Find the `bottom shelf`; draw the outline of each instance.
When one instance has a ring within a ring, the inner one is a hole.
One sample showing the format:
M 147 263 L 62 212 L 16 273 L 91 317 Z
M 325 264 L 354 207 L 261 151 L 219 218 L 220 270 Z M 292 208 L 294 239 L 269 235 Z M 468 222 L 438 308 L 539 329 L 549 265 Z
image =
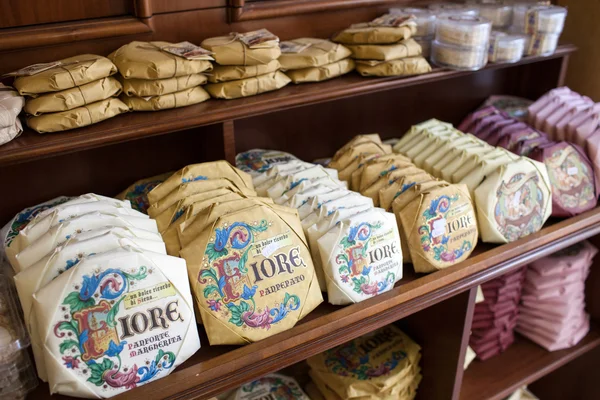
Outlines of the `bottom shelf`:
M 549 352 L 524 337 L 517 335 L 514 343 L 503 353 L 484 362 L 474 360 L 464 374 L 460 396 L 460 400 L 493 400 L 505 398 L 521 386 L 529 384 L 573 360 L 600 345 L 600 328 L 594 325 L 588 334 L 579 344 L 572 348 L 553 352 Z

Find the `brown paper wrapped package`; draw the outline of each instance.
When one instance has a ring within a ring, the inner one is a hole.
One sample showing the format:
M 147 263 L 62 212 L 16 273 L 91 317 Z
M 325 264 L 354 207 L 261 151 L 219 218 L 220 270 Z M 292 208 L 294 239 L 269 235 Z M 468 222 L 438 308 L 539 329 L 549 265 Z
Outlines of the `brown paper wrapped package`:
M 355 67 L 355 62 L 351 59 L 346 59 L 322 66 L 291 70 L 284 72 L 294 83 L 319 82 L 338 77 L 352 71 Z
M 108 56 L 118 68 L 121 75 L 127 79 L 131 78 L 146 79 L 163 79 L 189 75 L 211 70 L 213 65 L 210 61 L 202 60 L 189 60 L 161 50 L 162 47 L 172 45 L 168 42 L 141 42 L 135 41 L 119 48 Z
M 245 79 L 259 76 L 274 72 L 280 69 L 280 64 L 278 60 L 271 60 L 268 64 L 264 64 L 245 66 L 225 66 L 215 65 L 208 77 L 208 81 L 212 83 L 217 83 Z
M 39 133 L 56 132 L 68 130 L 82 127 L 97 123 L 129 111 L 129 107 L 117 98 L 110 98 L 108 99 L 70 110 L 56 113 L 45 114 L 27 119 L 27 126 Z
M 339 43 L 351 45 L 352 44 L 392 44 L 412 37 L 416 32 L 416 24 L 413 22 L 396 27 L 382 26 L 373 26 L 369 23 L 356 24 L 334 36 L 332 41 Z
M 275 41 L 264 43 L 257 46 L 249 47 L 240 40 L 236 38 L 235 34 L 228 36 L 217 37 L 206 39 L 201 44 L 202 47 L 213 52 L 213 56 L 217 63 L 221 65 L 234 65 L 247 66 L 263 64 L 267 64 L 272 61 L 278 59 L 281 53 L 278 43 Z
M 299 38 L 287 42 L 302 46 L 308 46 L 299 52 L 291 53 L 282 53 L 279 58 L 282 70 L 289 70 L 302 69 L 312 67 L 318 67 L 337 62 L 350 56 L 351 53 L 349 49 L 342 45 L 334 43 L 328 40 L 312 38 Z
M 12 140 L 21 134 L 22 130 L 21 122 L 18 117 L 25 103 L 25 99 L 21 96 L 20 96 L 16 90 L 12 90 L 0 82 L 0 145 L 4 144 Z
M 288 84 L 292 80 L 282 73 L 278 71 L 251 78 L 221 83 L 209 84 L 205 86 L 210 95 L 215 98 L 226 99 L 232 99 L 251 96 L 280 89 Z
M 377 63 L 372 63 L 360 61 L 357 61 L 356 65 L 356 69 L 362 76 L 408 76 L 426 73 L 431 71 L 431 67 L 425 58 L 419 56 L 417 57 L 413 57 Z
M 350 148 L 337 159 L 334 159 L 329 165 L 330 168 L 338 169 L 339 172 L 346 167 L 357 157 L 364 154 L 378 154 L 383 155 L 391 153 L 391 146 L 384 144 L 380 144 L 373 142 L 364 142 Z M 340 173 L 339 178 L 341 180 L 348 180 L 349 176 L 342 177 Z
M 147 100 L 140 97 L 130 97 L 124 94 L 121 96 L 121 100 L 130 107 L 133 111 L 153 111 L 176 108 L 187 106 L 200 103 L 209 99 L 210 96 L 202 87 L 198 86 L 193 88 L 184 90 L 182 91 L 158 96 L 154 96 Z
M 25 111 L 29 114 L 36 116 L 45 113 L 50 113 L 70 110 L 79 107 L 99 101 L 107 99 L 114 96 L 118 96 L 121 92 L 122 87 L 118 80 L 112 77 L 107 77 L 80 86 L 58 92 L 53 92 L 34 98 L 28 99 L 25 106 Z
M 266 205 L 258 205 L 221 216 L 196 239 L 181 251 L 181 255 L 186 260 L 192 289 L 210 344 L 245 344 L 257 341 L 289 329 L 307 315 L 323 301 L 306 241 L 297 214 L 276 211 L 274 207 Z M 227 279 L 227 274 L 221 273 L 219 265 L 235 265 L 240 274 L 235 281 Z M 276 269 L 276 262 L 286 259 L 286 268 Z M 221 276 L 225 281 L 225 286 L 219 291 Z M 228 239 L 237 236 L 236 242 Z M 281 313 L 282 307 L 287 313 Z M 274 309 L 280 312 L 269 312 Z
M 348 47 L 352 53 L 352 58 L 356 59 L 386 61 L 409 57 L 420 56 L 422 52 L 421 46 L 413 39 L 407 39 L 395 44 L 385 45 L 348 45 Z
M 60 60 L 61 65 L 41 72 L 34 75 L 18 77 L 14 82 L 14 87 L 23 95 L 28 95 L 59 91 L 83 85 L 87 83 L 113 75 L 117 72 L 117 68 L 108 58 L 96 55 L 85 54 Z
M 193 74 L 171 78 L 151 80 L 143 79 L 126 79 L 120 78 L 123 88 L 123 93 L 129 96 L 145 97 L 152 96 L 158 96 L 181 91 L 205 84 L 207 81 L 207 77 L 203 74 Z

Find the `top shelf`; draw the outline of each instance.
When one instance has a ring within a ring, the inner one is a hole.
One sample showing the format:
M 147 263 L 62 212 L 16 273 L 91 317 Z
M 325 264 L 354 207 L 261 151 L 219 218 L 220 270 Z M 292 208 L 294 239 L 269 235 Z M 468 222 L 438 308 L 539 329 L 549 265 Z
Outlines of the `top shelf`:
M 22 136 L 5 145 L 0 146 L 0 166 L 26 162 L 43 157 L 49 157 L 136 139 L 173 132 L 216 123 L 259 115 L 312 104 L 388 90 L 428 83 L 478 73 L 470 71 L 458 71 L 443 69 L 434 69 L 431 73 L 405 78 L 365 78 L 354 73 L 322 83 L 291 85 L 277 91 L 247 98 L 226 101 L 220 100 L 213 100 L 200 104 L 177 109 L 154 112 L 136 112 L 119 116 L 91 126 L 61 133 L 39 135 L 27 128 Z M 572 45 L 560 45 L 554 54 L 546 57 L 532 56 L 513 64 L 489 64 L 482 70 L 491 70 L 500 69 L 564 57 L 575 51 L 576 47 Z

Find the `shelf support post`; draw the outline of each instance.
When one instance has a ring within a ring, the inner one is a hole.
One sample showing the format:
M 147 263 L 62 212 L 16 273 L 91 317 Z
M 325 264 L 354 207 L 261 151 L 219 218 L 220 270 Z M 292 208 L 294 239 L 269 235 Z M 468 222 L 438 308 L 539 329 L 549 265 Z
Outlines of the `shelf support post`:
M 236 148 L 235 143 L 235 139 L 234 120 L 227 120 L 222 123 L 223 140 L 224 150 L 224 156 L 227 161 L 233 165 L 235 165 Z

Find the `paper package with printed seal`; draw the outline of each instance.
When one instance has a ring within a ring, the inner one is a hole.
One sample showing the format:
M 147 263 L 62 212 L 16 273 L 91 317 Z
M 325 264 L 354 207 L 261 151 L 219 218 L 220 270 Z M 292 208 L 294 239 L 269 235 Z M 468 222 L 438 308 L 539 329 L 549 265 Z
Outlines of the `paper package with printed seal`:
M 325 39 L 307 38 L 301 38 L 282 42 L 279 44 L 282 52 L 278 60 L 283 71 L 292 70 L 303 69 L 311 67 L 319 67 L 340 61 L 350 56 L 351 54 L 350 50 L 341 44 L 337 44 Z
M 210 95 L 200 86 L 195 87 L 176 92 L 155 96 L 149 98 L 139 97 L 132 97 L 122 94 L 120 98 L 132 111 L 154 111 L 167 109 L 178 108 L 200 103 L 210 99 Z
M 227 36 L 216 37 L 205 39 L 201 45 L 212 52 L 215 60 L 219 65 L 230 66 L 249 66 L 265 64 L 278 59 L 281 53 L 279 45 L 279 38 L 264 28 L 259 30 L 243 33 L 231 33 Z
M 148 80 L 135 78 L 125 79 L 121 77 L 120 81 L 123 87 L 123 93 L 128 96 L 144 97 L 157 96 L 178 92 L 205 84 L 207 81 L 207 76 L 200 73 L 187 75 L 170 78 Z

